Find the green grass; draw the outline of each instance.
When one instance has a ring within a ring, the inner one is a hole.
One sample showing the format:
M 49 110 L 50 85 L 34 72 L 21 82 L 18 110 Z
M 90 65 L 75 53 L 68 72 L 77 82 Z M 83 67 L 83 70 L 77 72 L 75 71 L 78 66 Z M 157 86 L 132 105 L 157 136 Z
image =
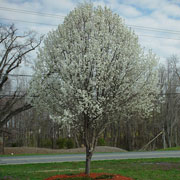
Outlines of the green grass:
M 175 147 L 167 148 L 163 149 L 159 149 L 156 151 L 167 151 L 180 150 L 180 146 Z
M 162 158 L 156 159 L 152 159 L 147 159 L 125 160 L 121 160 L 99 161 L 92 161 L 91 166 L 91 172 L 98 172 L 98 173 L 102 172 L 114 174 L 120 174 L 124 176 L 131 177 L 135 180 L 180 180 L 180 158 Z M 13 180 L 42 180 L 51 176 L 59 174 L 73 174 L 77 173 L 84 172 L 85 162 L 67 162 L 63 163 L 53 163 L 35 164 L 13 165 L 0 165 L 0 179 L 3 180 L 3 176 L 9 176 L 13 177 Z
M 49 153 L 39 154 L 35 153 L 29 154 L 16 154 L 10 155 L 12 154 L 8 154 L 2 155 L 1 153 L 0 157 L 4 157 L 17 156 L 38 156 L 51 155 L 61 155 L 74 154 L 86 154 L 84 153 L 74 153 L 68 152 L 70 153 Z

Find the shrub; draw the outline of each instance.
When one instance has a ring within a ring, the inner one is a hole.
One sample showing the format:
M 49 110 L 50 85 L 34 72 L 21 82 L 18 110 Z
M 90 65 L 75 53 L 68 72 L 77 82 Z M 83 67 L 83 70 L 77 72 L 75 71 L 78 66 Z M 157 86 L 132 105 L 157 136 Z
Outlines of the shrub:
M 56 142 L 57 145 L 59 149 L 64 149 L 66 146 L 66 138 L 59 138 Z
M 99 138 L 98 141 L 97 145 L 100 146 L 105 146 L 106 144 L 105 140 L 103 139 L 105 138 Z
M 44 139 L 42 142 L 42 147 L 47 148 L 51 148 L 52 146 L 52 141 L 49 139 Z
M 22 147 L 23 145 L 23 140 L 21 139 L 19 140 L 15 141 L 17 142 L 12 142 L 11 147 Z
M 17 143 L 15 142 L 14 142 L 10 145 L 13 147 L 18 147 Z
M 74 141 L 71 139 L 67 139 L 66 141 L 66 145 L 67 149 L 75 148 L 74 147 Z

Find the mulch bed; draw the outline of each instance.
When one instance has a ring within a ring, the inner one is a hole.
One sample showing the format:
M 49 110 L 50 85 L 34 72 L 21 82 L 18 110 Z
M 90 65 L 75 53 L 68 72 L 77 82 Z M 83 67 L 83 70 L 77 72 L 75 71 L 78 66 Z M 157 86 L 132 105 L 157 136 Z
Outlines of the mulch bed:
M 111 180 L 133 180 L 132 178 L 126 177 L 120 175 L 116 175 L 101 173 L 90 173 L 90 174 L 88 177 L 86 174 L 82 173 L 74 175 L 58 175 L 50 177 L 46 179 L 43 180 L 76 180 L 74 179 L 78 180 L 78 176 L 79 178 L 79 180 L 80 180 L 82 176 L 82 180 L 84 180 L 83 177 L 85 178 L 86 177 L 93 180 L 108 180 L 106 179 Z M 108 178 L 105 177 L 107 176 Z

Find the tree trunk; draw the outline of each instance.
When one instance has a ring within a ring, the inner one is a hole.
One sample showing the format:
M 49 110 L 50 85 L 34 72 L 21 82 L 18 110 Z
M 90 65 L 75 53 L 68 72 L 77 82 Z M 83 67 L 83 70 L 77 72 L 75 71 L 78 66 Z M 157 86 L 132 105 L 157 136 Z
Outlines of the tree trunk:
M 0 133 L 0 154 L 4 154 L 4 142 L 3 139 L 4 141 L 3 134 L 4 133 Z
M 178 144 L 178 126 L 176 124 L 175 133 L 175 145 L 177 148 Z
M 162 137 L 163 141 L 163 148 L 166 149 L 167 147 L 165 135 L 165 131 L 163 127 L 163 133 Z
M 86 149 L 86 161 L 85 174 L 89 175 L 90 173 L 90 168 L 91 160 L 93 153 L 87 146 Z
M 77 149 L 78 148 L 80 147 L 79 143 L 76 132 L 74 135 L 74 137 Z

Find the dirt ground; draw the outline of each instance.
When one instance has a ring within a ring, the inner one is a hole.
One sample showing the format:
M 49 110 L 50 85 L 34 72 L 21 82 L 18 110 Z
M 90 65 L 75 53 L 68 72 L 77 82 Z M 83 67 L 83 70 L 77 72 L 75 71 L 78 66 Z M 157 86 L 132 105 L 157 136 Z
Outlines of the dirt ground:
M 67 149 L 53 149 L 43 148 L 27 147 L 5 147 L 5 154 L 9 154 L 13 153 L 14 155 L 17 154 L 53 154 L 70 153 L 85 153 L 85 148 L 81 148 Z M 119 148 L 106 146 L 97 146 L 95 150 L 95 152 L 125 152 L 125 150 Z

